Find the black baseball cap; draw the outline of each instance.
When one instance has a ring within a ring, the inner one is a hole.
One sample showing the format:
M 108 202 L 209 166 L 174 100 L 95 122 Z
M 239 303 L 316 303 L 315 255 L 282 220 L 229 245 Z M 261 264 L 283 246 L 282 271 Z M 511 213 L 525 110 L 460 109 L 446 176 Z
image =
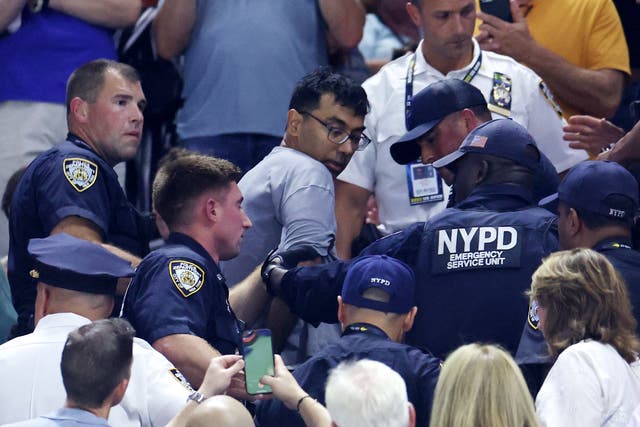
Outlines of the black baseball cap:
M 411 110 L 408 121 L 409 131 L 390 147 L 390 151 L 393 158 L 398 164 L 408 164 L 420 157 L 420 148 L 416 140 L 427 133 L 435 127 L 448 115 L 466 108 L 477 106 L 486 105 L 486 101 L 480 90 L 470 84 L 458 79 L 445 79 L 433 83 L 416 94 L 411 100 Z

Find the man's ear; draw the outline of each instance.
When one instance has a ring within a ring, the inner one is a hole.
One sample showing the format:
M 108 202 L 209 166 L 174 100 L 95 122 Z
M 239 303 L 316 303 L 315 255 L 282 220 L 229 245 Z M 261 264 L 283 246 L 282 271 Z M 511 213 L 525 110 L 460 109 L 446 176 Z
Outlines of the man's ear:
M 582 231 L 585 226 L 584 225 L 577 212 L 574 208 L 568 208 L 567 221 L 568 230 L 571 236 L 575 235 Z
M 417 26 L 420 27 L 422 26 L 422 21 L 419 8 L 415 5 L 410 2 L 407 2 L 405 7 L 408 14 L 413 23 Z
M 338 309 L 337 316 L 339 321 L 341 325 L 344 325 L 344 319 L 345 315 L 344 310 L 345 312 L 344 304 L 342 300 L 341 296 L 337 296 L 338 305 Z
M 217 223 L 220 220 L 221 208 L 220 202 L 211 196 L 207 196 L 203 203 L 202 209 L 204 210 L 204 214 L 209 221 L 213 223 Z
M 89 112 L 88 103 L 84 100 L 79 97 L 74 97 L 70 102 L 70 114 L 74 117 L 77 122 L 84 123 L 88 122 L 88 116 Z
M 480 121 L 472 110 L 468 108 L 464 108 L 460 113 L 464 123 L 468 135 L 468 133 L 480 124 Z
M 484 160 L 482 160 L 478 169 L 476 177 L 475 182 L 476 185 L 481 183 L 486 179 L 489 174 L 490 168 L 488 161 Z
M 295 109 L 290 109 L 287 114 L 287 133 L 293 136 L 299 136 L 300 132 L 301 125 L 303 118 L 301 114 Z
M 419 307 L 415 306 L 404 316 L 402 327 L 404 332 L 408 332 L 412 327 L 413 326 L 416 314 L 417 314 L 418 308 Z

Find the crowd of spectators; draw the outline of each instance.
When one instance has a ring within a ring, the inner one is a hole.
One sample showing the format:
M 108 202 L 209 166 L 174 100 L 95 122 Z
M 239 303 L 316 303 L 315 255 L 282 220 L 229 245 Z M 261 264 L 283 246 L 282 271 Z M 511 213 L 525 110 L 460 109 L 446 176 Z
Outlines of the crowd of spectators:
M 13 426 L 351 426 L 640 426 L 640 109 L 639 0 L 505 0 L 508 20 L 487 13 L 484 0 L 302 0 L 292 1 L 121 0 L 0 0 L 0 188 L 5 188 L 0 219 L 0 254 L 6 255 L 0 281 L 0 423 Z M 260 379 L 258 394 L 252 394 L 245 377 L 246 331 L 268 328 L 273 341 L 273 369 Z

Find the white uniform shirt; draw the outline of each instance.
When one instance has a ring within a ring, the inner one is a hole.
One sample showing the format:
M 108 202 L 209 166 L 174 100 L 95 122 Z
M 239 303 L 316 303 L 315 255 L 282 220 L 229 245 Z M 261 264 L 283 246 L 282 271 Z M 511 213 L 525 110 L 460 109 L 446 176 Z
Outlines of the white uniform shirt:
M 445 192 L 444 201 L 413 206 L 409 204 L 405 166 L 397 164 L 391 157 L 390 146 L 406 132 L 404 109 L 407 71 L 411 55 L 405 56 L 389 63 L 363 84 L 372 108 L 365 118 L 366 133 L 374 141 L 362 151 L 356 152 L 339 179 L 374 192 L 377 199 L 380 219 L 390 233 L 416 222 L 427 220 L 445 207 L 448 196 L 447 186 L 443 185 Z M 546 154 L 559 173 L 588 158 L 586 152 L 569 148 L 568 142 L 563 140 L 562 120 L 539 88 L 541 78 L 531 70 L 509 57 L 482 50 L 481 68 L 470 83 L 477 87 L 489 102 L 494 79 L 494 72 L 502 73 L 511 79 L 511 118 L 528 129 L 541 150 Z M 474 38 L 474 58 L 464 69 L 452 71 L 445 75 L 427 64 L 422 53 L 422 41 L 417 49 L 413 88 L 413 96 L 431 83 L 447 78 L 463 79 L 476 62 L 480 53 L 480 48 Z M 494 113 L 494 118 L 505 118 Z
M 597 341 L 587 340 L 571 346 L 562 352 L 553 366 L 543 384 L 536 398 L 536 411 L 542 427 L 605 427 L 625 427 L 630 420 L 633 410 L 640 402 L 640 362 L 635 362 L 630 365 L 622 358 L 612 346 L 603 344 Z
M 21 421 L 49 413 L 64 406 L 66 395 L 62 381 L 60 366 L 62 350 L 69 332 L 91 321 L 73 313 L 60 313 L 46 316 L 39 321 L 33 333 L 12 340 L 0 346 L 0 375 L 2 382 L 0 389 L 0 424 Z M 183 408 L 190 391 L 169 371 L 175 368 L 163 355 L 156 351 L 145 341 L 135 337 L 133 349 L 133 363 L 130 381 L 122 403 L 110 409 L 109 425 L 121 427 L 136 426 L 164 426 Z

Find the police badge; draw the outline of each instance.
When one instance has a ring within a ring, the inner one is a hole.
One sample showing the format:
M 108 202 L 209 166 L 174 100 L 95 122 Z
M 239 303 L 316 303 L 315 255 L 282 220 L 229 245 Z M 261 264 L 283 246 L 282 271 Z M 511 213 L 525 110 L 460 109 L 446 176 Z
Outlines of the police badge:
M 66 178 L 76 191 L 82 192 L 90 188 L 95 183 L 98 172 L 98 166 L 94 163 L 82 158 L 66 158 L 63 163 L 63 171 Z
M 501 73 L 495 72 L 493 78 L 493 84 L 488 105 L 489 110 L 506 117 L 511 117 L 511 107 L 512 97 L 511 99 L 512 82 L 510 77 Z
M 538 305 L 537 301 L 533 301 L 530 306 L 529 308 L 528 317 L 528 323 L 534 330 L 538 330 L 539 324 L 539 317 L 537 313 Z
M 197 293 L 202 287 L 205 279 L 205 274 L 202 268 L 191 262 L 183 260 L 174 260 L 169 263 L 169 273 L 174 284 L 185 298 Z

